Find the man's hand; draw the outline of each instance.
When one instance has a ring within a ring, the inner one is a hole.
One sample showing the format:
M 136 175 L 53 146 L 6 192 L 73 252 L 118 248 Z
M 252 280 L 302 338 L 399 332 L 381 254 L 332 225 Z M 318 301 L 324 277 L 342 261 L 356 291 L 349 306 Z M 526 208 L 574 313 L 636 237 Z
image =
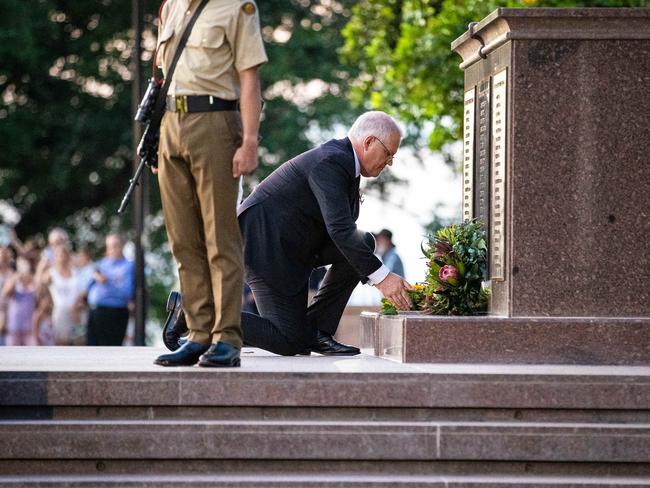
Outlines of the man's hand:
M 103 274 L 98 271 L 95 271 L 93 275 L 96 282 L 100 284 L 105 284 L 108 280 L 108 278 Z
M 257 141 L 253 141 L 249 142 L 245 141 L 236 151 L 233 158 L 233 178 L 239 178 L 240 176 L 252 173 L 258 166 L 258 150 Z
M 391 301 L 398 309 L 405 310 L 410 309 L 411 304 L 407 290 L 412 287 L 402 278 L 396 274 L 391 272 L 386 277 L 384 280 L 375 286 L 381 291 L 383 295 Z

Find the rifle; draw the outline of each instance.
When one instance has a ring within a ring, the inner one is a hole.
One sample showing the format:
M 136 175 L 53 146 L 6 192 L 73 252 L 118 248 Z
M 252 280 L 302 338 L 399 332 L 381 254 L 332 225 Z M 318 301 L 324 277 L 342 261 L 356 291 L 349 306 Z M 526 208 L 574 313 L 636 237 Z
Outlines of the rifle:
M 118 214 L 123 213 L 127 206 L 133 192 L 138 184 L 145 165 L 152 167 L 157 167 L 158 157 L 158 144 L 160 125 L 160 119 L 155 127 L 152 123 L 152 115 L 160 92 L 161 84 L 153 78 L 149 82 L 149 83 L 146 91 L 136 113 L 135 120 L 145 124 L 146 126 L 137 149 L 137 152 L 141 159 L 140 163 L 133 176 L 129 181 L 129 186 L 123 198 L 120 206 L 118 210 Z
M 129 186 L 122 200 L 119 208 L 117 212 L 119 214 L 123 213 L 126 208 L 127 207 L 132 194 L 135 188 L 139 183 L 140 177 L 146 163 L 142 160 L 136 170 L 133 177 L 129 181 Z

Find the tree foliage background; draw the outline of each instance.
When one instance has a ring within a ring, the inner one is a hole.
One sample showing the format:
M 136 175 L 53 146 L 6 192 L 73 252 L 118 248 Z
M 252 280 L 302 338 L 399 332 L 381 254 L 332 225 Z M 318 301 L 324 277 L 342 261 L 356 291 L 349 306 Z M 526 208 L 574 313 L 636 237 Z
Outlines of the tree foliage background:
M 131 231 L 131 216 L 117 217 L 115 212 L 133 170 L 131 94 L 133 51 L 134 44 L 130 0 L 104 0 L 88 2 L 65 0 L 4 0 L 0 5 L 0 135 L 0 198 L 16 207 L 22 218 L 16 230 L 22 239 L 44 235 L 52 226 L 64 226 L 78 243 L 86 243 L 100 251 L 103 243 L 101 237 L 109 230 Z M 352 2 L 320 0 L 265 0 L 259 3 L 263 35 L 270 61 L 261 71 L 262 85 L 266 103 L 261 131 L 261 167 L 246 183 L 253 184 L 271 172 L 277 164 L 311 147 L 310 137 L 321 138 L 336 124 L 348 124 L 357 112 L 346 98 L 349 81 L 357 72 L 343 66 L 337 52 L 343 43 L 341 32 L 351 13 Z M 153 313 L 158 315 L 166 292 L 174 277 L 160 209 L 160 201 L 155 178 L 147 173 L 145 177 L 150 179 L 150 216 L 147 223 L 148 262 L 154 269 L 150 281 Z M 157 31 L 157 14 L 161 0 L 143 0 L 144 22 L 142 61 L 149 76 Z
M 130 0 L 2 0 L 0 8 L 0 199 L 16 207 L 22 216 L 16 232 L 24 239 L 45 234 L 53 225 L 67 228 L 77 243 L 86 243 L 100 251 L 103 235 L 109 230 L 131 231 L 131 217 L 117 218 L 115 212 L 133 169 L 131 91 L 134 43 Z M 648 0 L 621 1 L 503 0 L 259 0 L 262 29 L 270 61 L 260 72 L 266 104 L 261 133 L 261 167 L 247 182 L 254 185 L 282 161 L 309 148 L 313 140 L 326 138 L 337 124 L 347 125 L 359 111 L 371 108 L 383 109 L 407 123 L 416 137 L 424 126 L 431 127 L 427 142 L 435 151 L 460 138 L 458 121 L 461 108 L 462 80 L 458 57 L 450 52 L 449 43 L 464 32 L 470 21 L 478 21 L 498 6 L 648 6 Z M 150 279 L 153 315 L 161 313 L 164 297 L 173 280 L 172 263 L 167 246 L 155 178 L 147 173 L 151 186 L 147 232 L 148 261 L 153 270 Z M 161 0 L 142 0 L 145 15 L 141 57 L 149 74 L 157 30 L 156 15 Z M 388 183 L 380 181 L 378 186 L 384 189 Z
M 427 137 L 428 146 L 435 151 L 447 151 L 449 143 L 462 139 L 461 126 L 463 87 L 463 76 L 459 69 L 460 57 L 450 51 L 450 43 L 464 33 L 470 22 L 478 22 L 499 7 L 650 7 L 650 0 L 386 0 L 359 0 L 353 8 L 352 18 L 344 29 L 345 46 L 341 51 L 342 59 L 349 65 L 356 66 L 359 74 L 351 83 L 350 99 L 357 105 L 365 103 L 374 109 L 383 110 L 410 124 L 413 132 L 419 134 L 424 126 L 430 127 Z

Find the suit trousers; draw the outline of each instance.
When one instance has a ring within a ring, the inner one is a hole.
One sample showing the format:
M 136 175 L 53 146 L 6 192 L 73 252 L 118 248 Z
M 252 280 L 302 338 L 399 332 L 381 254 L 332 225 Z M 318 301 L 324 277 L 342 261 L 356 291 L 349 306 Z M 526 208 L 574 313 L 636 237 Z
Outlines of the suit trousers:
M 241 121 L 239 112 L 222 111 L 218 112 L 194 113 L 166 112 L 161 128 L 158 176 L 165 224 L 172 252 L 177 262 L 184 308 L 191 341 L 207 344 L 223 341 L 238 348 L 242 347 L 241 319 L 241 296 L 243 284 L 243 261 L 242 242 L 236 214 L 239 180 L 232 177 L 232 158 L 241 141 Z
M 318 330 L 330 335 L 334 335 L 351 294 L 360 281 L 359 275 L 331 240 L 316 257 L 316 267 L 331 264 L 316 294 L 308 305 L 308 281 L 298 293 L 291 295 L 283 294 L 282 283 L 269 283 L 249 272 L 248 284 L 252 290 L 260 315 L 242 312 L 242 327 L 246 345 L 261 348 L 282 355 L 296 355 L 308 349 L 315 341 Z M 366 241 L 373 249 L 375 245 L 373 234 L 363 233 Z
M 86 336 L 86 345 L 91 346 L 122 346 L 124 341 L 128 325 L 129 313 L 128 308 L 119 308 L 98 306 L 90 310 L 88 318 Z

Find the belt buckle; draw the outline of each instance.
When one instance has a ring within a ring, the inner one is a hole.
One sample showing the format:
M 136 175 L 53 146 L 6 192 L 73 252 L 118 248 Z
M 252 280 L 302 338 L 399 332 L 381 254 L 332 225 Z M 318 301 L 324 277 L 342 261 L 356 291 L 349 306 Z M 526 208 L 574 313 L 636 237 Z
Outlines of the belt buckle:
M 188 109 L 187 96 L 183 95 L 184 96 L 176 96 L 175 99 L 176 106 L 176 110 L 181 113 L 187 113 Z

